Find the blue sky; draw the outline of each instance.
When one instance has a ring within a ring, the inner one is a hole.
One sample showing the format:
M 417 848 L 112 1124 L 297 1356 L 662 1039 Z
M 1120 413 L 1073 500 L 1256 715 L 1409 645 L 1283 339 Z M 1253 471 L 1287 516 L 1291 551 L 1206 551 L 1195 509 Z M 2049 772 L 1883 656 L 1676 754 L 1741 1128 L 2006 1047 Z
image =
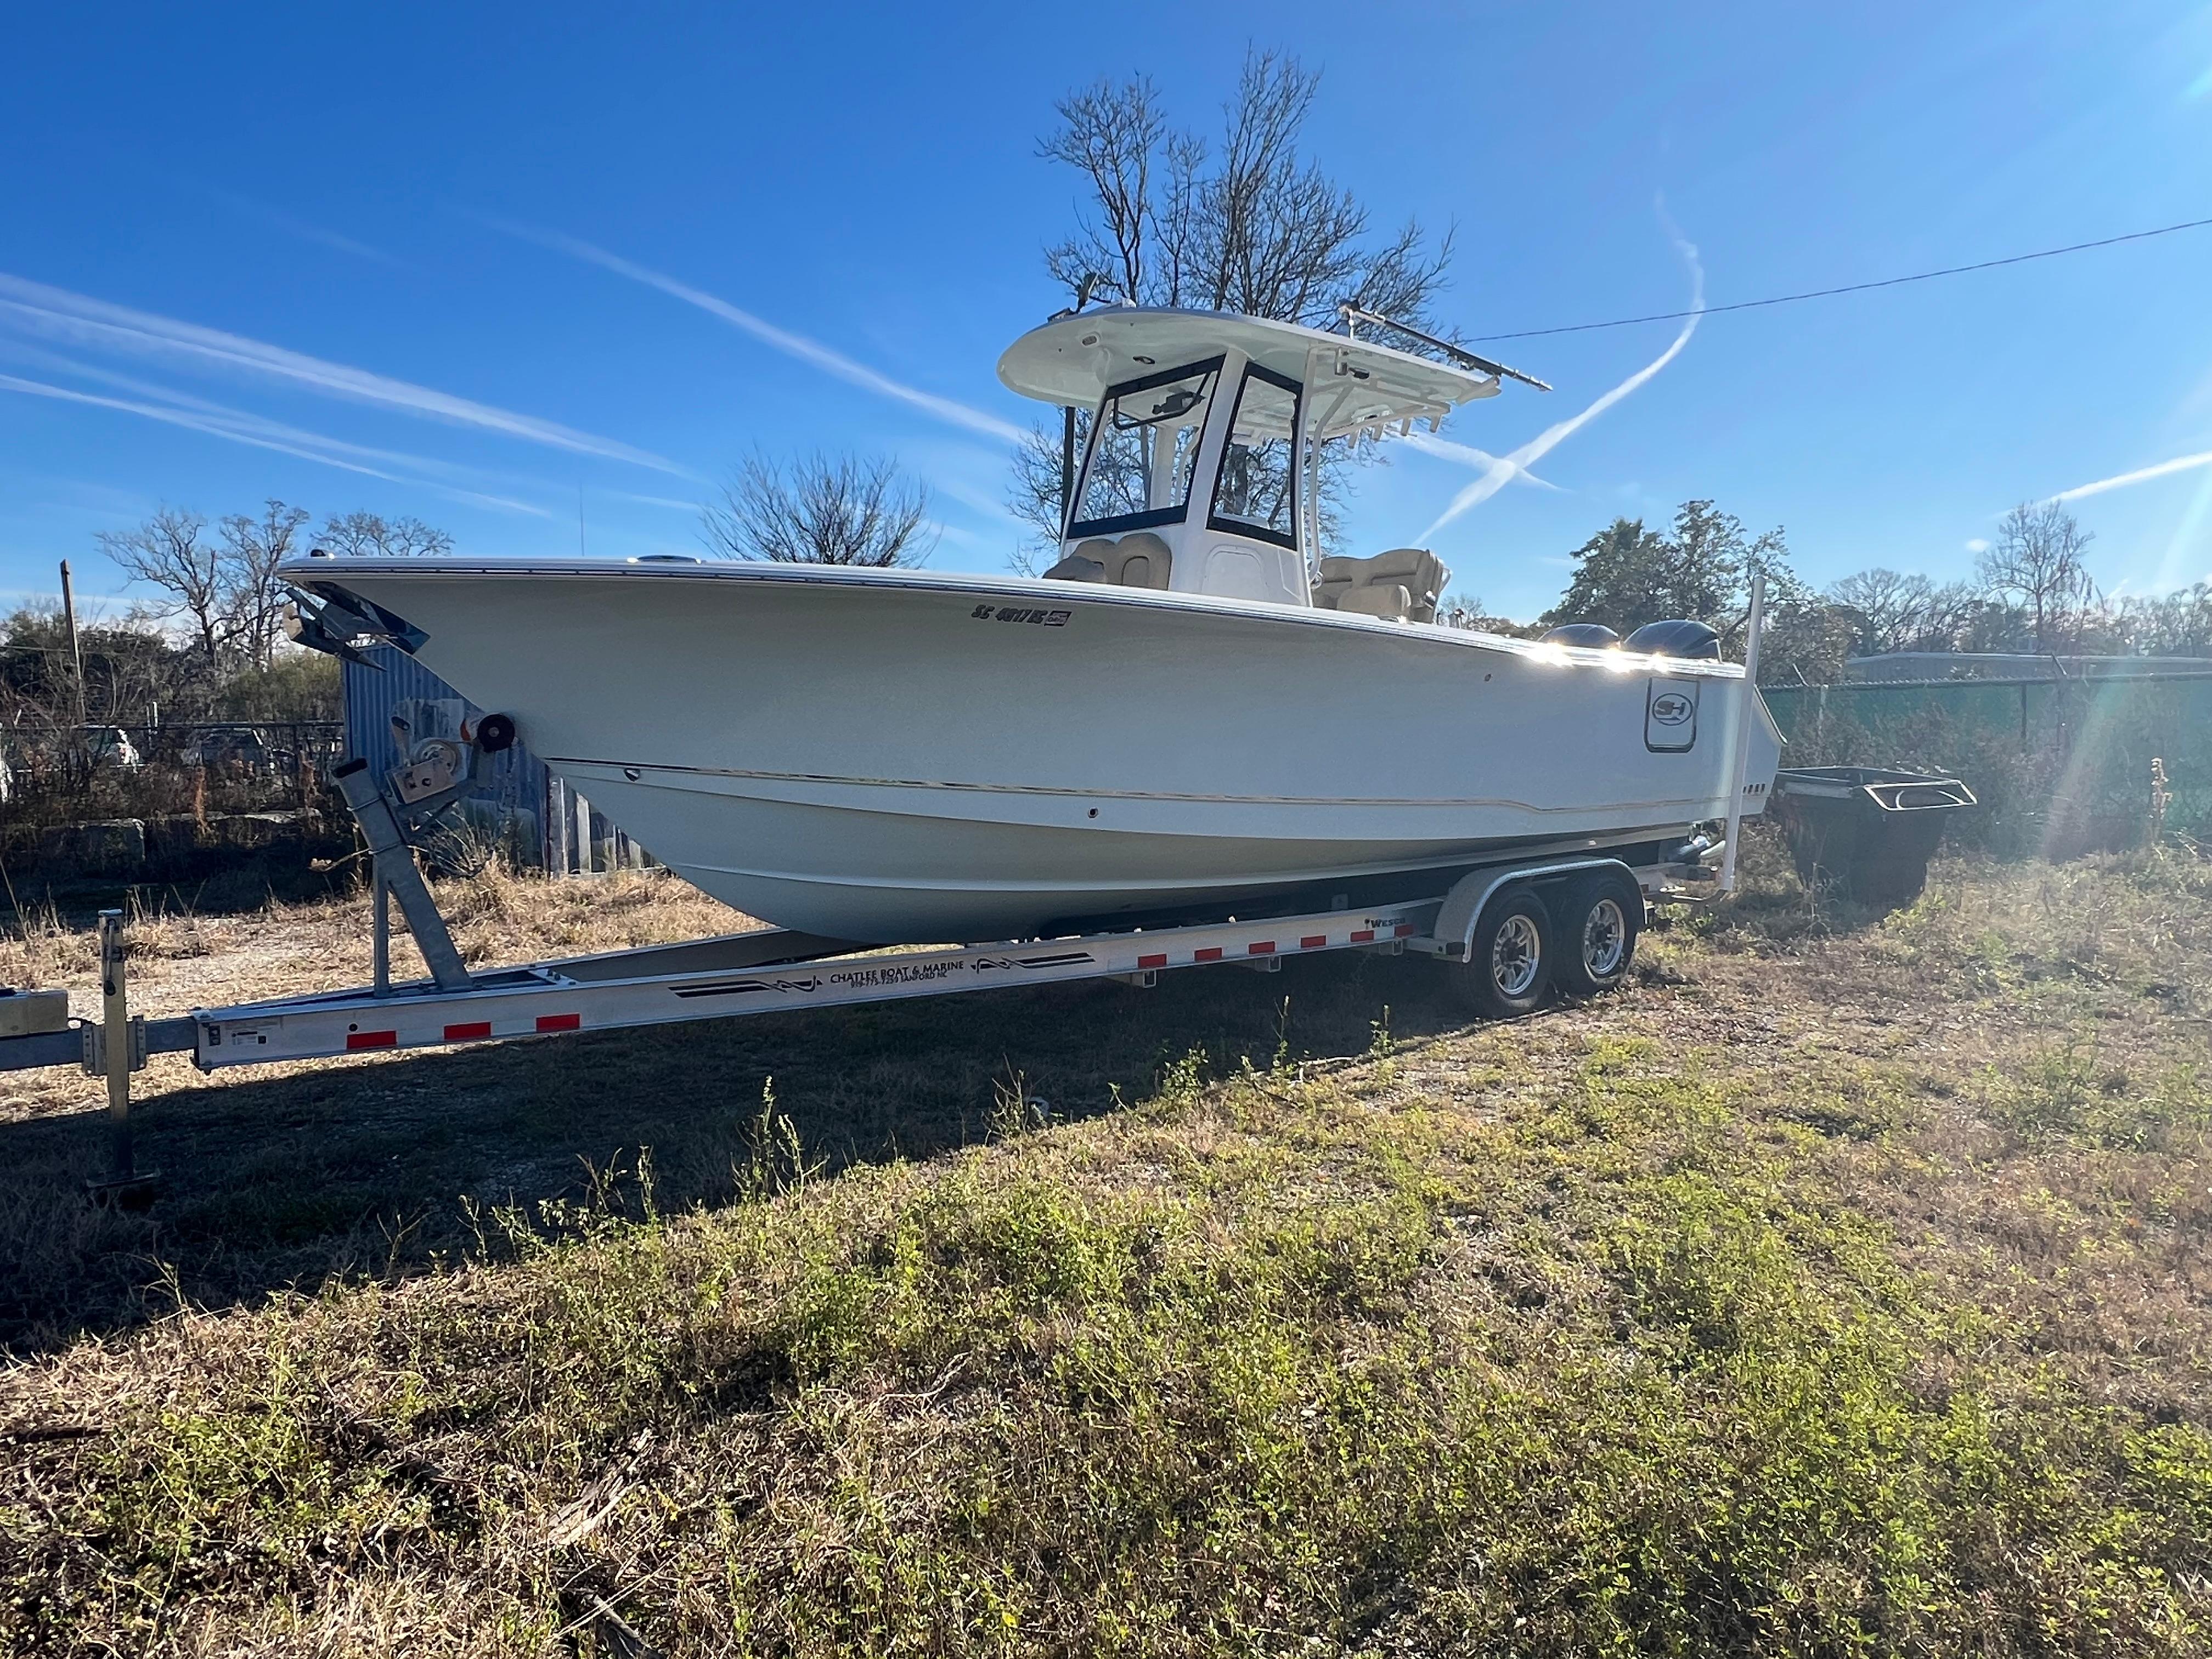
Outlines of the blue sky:
M 1389 225 L 1411 214 L 1459 235 L 1444 317 L 1471 336 L 1676 309 L 1692 295 L 1691 244 L 1710 304 L 1867 280 L 2212 216 L 2212 4 L 1529 7 L 1432 4 L 1330 7 L 219 8 L 27 9 L 10 20 L 0 155 L 0 605 L 53 592 L 63 556 L 88 594 L 125 594 L 93 539 L 169 501 L 217 517 L 275 495 L 315 510 L 415 514 L 485 553 L 574 552 L 609 555 L 697 550 L 695 503 L 750 447 L 890 453 L 933 488 L 942 567 L 999 570 L 1022 533 L 1003 514 L 1008 431 L 1036 411 L 996 383 L 997 353 L 1057 305 L 1037 250 L 1068 227 L 1077 183 L 1035 155 L 1055 96 L 1101 76 L 1151 73 L 1180 120 L 1210 131 L 1249 42 L 1289 49 L 1324 76 L 1309 145 Z M 1553 489 L 1512 483 L 1433 532 L 1460 589 L 1527 617 L 1558 593 L 1568 551 L 1619 513 L 1664 518 L 1682 498 L 1710 495 L 1758 528 L 1783 524 L 1803 572 L 1820 582 L 1874 563 L 1954 577 L 2004 508 L 2212 451 L 2212 228 L 2013 269 L 1705 320 L 1669 361 L 1534 465 Z M 2147 592 L 2212 575 L 2212 465 L 2194 465 L 2076 498 L 2106 587 Z M 1455 417 L 1444 435 L 1501 454 L 1525 444 L 1660 358 L 1678 325 L 1657 323 L 1492 347 L 1558 389 L 1508 392 Z M 1359 478 L 1347 551 L 1376 551 L 1419 537 L 1477 476 L 1461 459 L 1403 449 Z

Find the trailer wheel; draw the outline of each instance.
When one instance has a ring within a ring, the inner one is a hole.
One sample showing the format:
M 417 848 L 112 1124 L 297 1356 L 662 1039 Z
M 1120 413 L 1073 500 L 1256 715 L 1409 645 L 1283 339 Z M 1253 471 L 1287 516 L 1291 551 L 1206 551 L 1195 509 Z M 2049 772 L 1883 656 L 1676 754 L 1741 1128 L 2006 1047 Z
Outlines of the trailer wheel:
M 1562 941 L 1556 975 L 1563 989 L 1577 996 L 1594 996 L 1614 989 L 1627 977 L 1641 927 L 1644 906 L 1641 891 L 1617 875 L 1600 874 L 1569 887 L 1558 913 Z
M 1535 893 L 1524 888 L 1498 895 L 1486 908 L 1475 929 L 1468 961 L 1452 977 L 1461 998 L 1484 1018 L 1510 1018 L 1530 1013 L 1541 1005 L 1551 985 L 1555 931 L 1549 910 Z

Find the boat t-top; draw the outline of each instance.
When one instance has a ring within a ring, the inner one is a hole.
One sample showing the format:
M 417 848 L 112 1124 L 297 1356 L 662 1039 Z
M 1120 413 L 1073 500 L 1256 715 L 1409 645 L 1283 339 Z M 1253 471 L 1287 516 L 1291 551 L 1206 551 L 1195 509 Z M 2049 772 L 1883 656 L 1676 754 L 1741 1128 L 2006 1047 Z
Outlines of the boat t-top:
M 998 367 L 1010 389 L 1085 416 L 1056 560 L 1040 577 L 744 562 L 301 556 L 282 569 L 305 597 L 309 638 L 396 644 L 485 709 L 510 716 L 522 742 L 672 870 L 742 912 L 780 926 L 853 941 L 950 943 L 1025 938 L 1299 902 L 1356 902 L 1364 883 L 1458 870 L 1525 850 L 1657 849 L 1765 797 L 1779 739 L 1736 665 L 1702 657 L 1504 637 L 1437 623 L 1448 571 L 1429 549 L 1324 553 L 1317 488 L 1326 448 L 1431 423 L 1525 375 L 1419 336 L 1438 356 L 1387 345 L 1348 311 L 1343 333 L 1223 313 L 1114 305 L 1060 315 L 1013 343 Z

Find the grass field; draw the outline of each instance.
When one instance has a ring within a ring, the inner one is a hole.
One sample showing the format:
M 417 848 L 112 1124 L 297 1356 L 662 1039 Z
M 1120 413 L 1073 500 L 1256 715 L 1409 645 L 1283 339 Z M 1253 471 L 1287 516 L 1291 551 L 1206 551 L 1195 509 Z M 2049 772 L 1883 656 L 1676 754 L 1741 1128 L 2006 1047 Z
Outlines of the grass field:
M 1096 985 L 255 1073 L 210 1087 L 173 1065 L 147 1080 L 142 1149 L 170 1184 L 149 1216 L 93 1212 L 71 1191 L 103 1150 L 89 1079 L 0 1085 L 0 1648 L 101 1652 L 1013 1654 L 2206 1653 L 2212 1629 L 2212 866 L 2160 855 L 2084 865 L 1940 866 L 1922 902 L 1887 920 L 1826 913 L 1769 867 L 1733 908 L 1654 931 L 1624 992 L 1510 1025 L 1467 1026 L 1426 960 L 1316 959 L 1276 975 L 1180 974 L 1151 993 Z M 149 919 L 135 968 L 149 1008 L 363 977 L 363 907 L 339 902 L 235 920 Z M 459 899 L 469 950 L 498 957 L 697 933 L 727 916 L 651 878 L 586 886 L 487 881 Z M 89 986 L 85 936 L 34 926 L 0 969 Z

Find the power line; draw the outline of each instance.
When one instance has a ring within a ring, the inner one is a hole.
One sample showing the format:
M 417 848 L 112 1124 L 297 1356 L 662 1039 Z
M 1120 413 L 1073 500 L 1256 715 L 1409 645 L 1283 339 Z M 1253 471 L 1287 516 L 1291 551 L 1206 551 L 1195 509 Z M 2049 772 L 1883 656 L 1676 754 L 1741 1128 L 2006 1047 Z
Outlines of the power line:
M 1878 281 L 1862 283 L 1720 306 L 1597 322 L 1471 337 L 1471 343 L 1542 337 L 1613 328 L 1654 321 L 1676 320 L 1867 291 L 2033 261 L 2165 235 L 2212 224 L 2212 217 L 2031 252 Z

